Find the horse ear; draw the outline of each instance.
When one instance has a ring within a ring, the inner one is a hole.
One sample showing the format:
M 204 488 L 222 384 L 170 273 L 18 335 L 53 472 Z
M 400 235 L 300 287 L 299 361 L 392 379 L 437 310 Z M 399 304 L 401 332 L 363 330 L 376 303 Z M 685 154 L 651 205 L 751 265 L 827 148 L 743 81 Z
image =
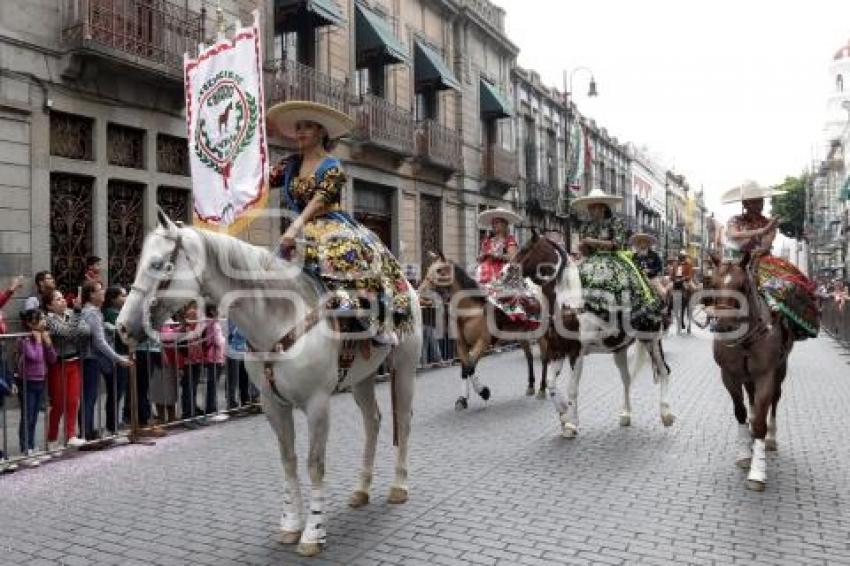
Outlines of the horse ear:
M 172 221 L 161 207 L 157 206 L 157 218 L 160 226 L 167 230 L 173 230 L 177 228 L 173 221 Z
M 446 262 L 447 261 L 441 249 L 436 252 L 438 253 L 438 257 L 442 262 Z

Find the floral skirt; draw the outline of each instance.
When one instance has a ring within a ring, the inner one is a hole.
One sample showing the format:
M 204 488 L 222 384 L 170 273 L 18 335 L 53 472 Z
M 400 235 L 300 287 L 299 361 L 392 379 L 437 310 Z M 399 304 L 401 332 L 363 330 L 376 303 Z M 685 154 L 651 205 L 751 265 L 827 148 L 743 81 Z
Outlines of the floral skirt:
M 777 257 L 768 255 L 759 259 L 757 274 L 759 288 L 771 308 L 782 313 L 790 323 L 797 340 L 818 336 L 820 322 L 820 315 L 815 295 L 815 284 L 795 266 L 789 262 Z
M 644 274 L 634 262 L 630 252 L 596 252 L 584 259 L 579 266 L 585 308 L 607 320 L 612 310 L 629 310 L 632 329 L 642 331 L 659 330 L 662 320 L 662 302 Z
M 412 323 L 412 306 L 409 297 L 409 286 L 398 261 L 374 233 L 344 213 L 337 212 L 305 223 L 304 229 L 305 245 L 303 254 L 304 268 L 318 277 L 331 294 L 327 306 L 333 310 L 344 311 L 369 308 L 376 304 L 376 314 L 368 322 L 386 323 L 389 319 L 387 315 L 392 314 L 392 321 L 397 330 L 407 331 Z
M 481 285 L 488 291 L 488 300 L 506 316 L 511 323 L 527 330 L 534 330 L 540 326 L 541 306 L 538 299 L 516 269 L 509 268 L 504 270 L 488 285 Z

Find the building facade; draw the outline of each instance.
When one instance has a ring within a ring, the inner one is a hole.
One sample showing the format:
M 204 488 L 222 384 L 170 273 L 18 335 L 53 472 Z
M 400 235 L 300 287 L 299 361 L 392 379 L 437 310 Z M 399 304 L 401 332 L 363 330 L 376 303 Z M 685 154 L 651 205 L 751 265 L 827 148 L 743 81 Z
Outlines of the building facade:
M 665 171 L 644 152 L 629 143 L 628 148 L 630 159 L 631 195 L 629 202 L 629 214 L 634 220 L 634 232 L 642 232 L 651 234 L 659 240 L 659 246 L 663 246 L 663 236 L 667 227 L 666 204 Z

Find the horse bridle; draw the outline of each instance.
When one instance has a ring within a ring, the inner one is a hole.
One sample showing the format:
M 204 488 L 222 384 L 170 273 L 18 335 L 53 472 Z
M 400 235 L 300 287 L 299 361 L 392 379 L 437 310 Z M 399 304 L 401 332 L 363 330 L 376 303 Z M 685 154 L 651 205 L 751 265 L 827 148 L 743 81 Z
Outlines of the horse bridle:
M 155 292 L 167 291 L 173 280 L 174 267 L 176 263 L 179 254 L 182 248 L 182 235 L 178 234 L 175 236 L 166 235 L 165 238 L 174 241 L 175 244 L 167 259 L 166 265 L 171 265 L 171 272 L 168 277 L 162 277 L 157 284 Z M 150 288 L 143 287 L 134 283 L 130 287 L 131 292 L 135 291 L 139 293 L 144 297 L 148 295 Z

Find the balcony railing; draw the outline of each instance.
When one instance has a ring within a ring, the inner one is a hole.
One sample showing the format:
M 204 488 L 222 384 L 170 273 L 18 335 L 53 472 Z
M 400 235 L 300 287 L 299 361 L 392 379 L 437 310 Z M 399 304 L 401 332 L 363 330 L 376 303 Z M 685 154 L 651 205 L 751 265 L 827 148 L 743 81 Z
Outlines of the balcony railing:
M 461 170 L 462 163 L 462 146 L 461 139 L 458 133 L 443 126 L 430 119 L 419 123 L 416 137 L 417 155 L 424 160 L 434 165 L 453 171 Z
M 90 50 L 115 59 L 147 67 L 153 66 L 155 70 L 177 78 L 182 76 L 183 53 L 194 51 L 204 38 L 204 15 L 164 0 L 60 0 L 60 36 L 63 44 L 72 49 Z
M 557 191 L 554 187 L 535 181 L 531 181 L 527 183 L 527 209 L 539 212 L 555 212 L 558 204 L 558 196 Z
M 272 104 L 291 100 L 303 100 L 321 103 L 334 108 L 346 114 L 350 114 L 350 98 L 347 82 L 335 79 L 313 68 L 291 60 L 283 59 L 277 61 L 277 69 L 272 90 Z
M 518 162 L 515 153 L 506 150 L 493 144 L 488 145 L 484 154 L 484 177 L 487 182 L 508 187 L 516 185 L 518 177 Z
M 394 105 L 383 99 L 366 93 L 361 97 L 360 102 L 355 111 L 356 124 L 355 137 L 364 142 L 405 155 L 412 155 L 414 148 L 414 123 L 412 115 L 409 111 Z

